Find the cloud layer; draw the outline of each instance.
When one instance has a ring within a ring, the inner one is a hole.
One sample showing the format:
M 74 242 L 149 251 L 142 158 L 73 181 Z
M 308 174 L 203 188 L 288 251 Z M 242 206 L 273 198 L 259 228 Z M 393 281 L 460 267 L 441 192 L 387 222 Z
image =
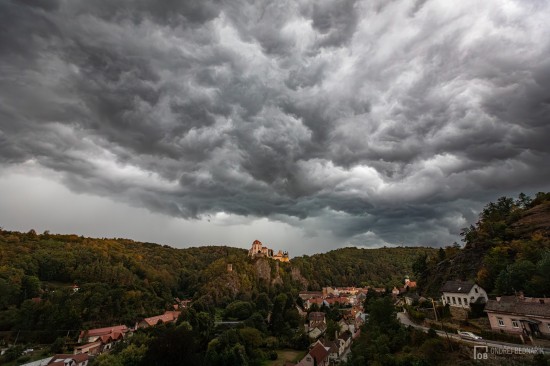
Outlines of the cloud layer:
M 222 213 L 254 219 L 262 217 L 300 227 L 313 235 L 319 230 L 328 230 L 341 241 L 365 246 L 377 243 L 444 245 L 475 217 L 480 204 L 504 194 L 550 189 L 550 158 L 550 3 L 530 0 L 479 1 L 467 0 L 452 4 L 444 1 L 229 1 L 38 1 L 28 0 L 0 2 L 0 162 L 5 168 L 30 162 L 58 173 L 64 185 L 74 191 L 101 196 L 176 217 L 191 219 Z

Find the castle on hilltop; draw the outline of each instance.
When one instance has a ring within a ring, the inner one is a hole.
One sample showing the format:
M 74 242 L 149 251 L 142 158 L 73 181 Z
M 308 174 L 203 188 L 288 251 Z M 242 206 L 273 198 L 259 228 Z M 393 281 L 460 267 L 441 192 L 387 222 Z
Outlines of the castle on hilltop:
M 252 244 L 251 250 L 250 248 L 247 256 L 254 258 L 261 257 L 265 257 L 274 259 L 283 262 L 288 262 L 289 260 L 288 252 L 284 252 L 280 250 L 275 255 L 273 249 L 268 248 L 262 244 L 259 240 L 255 240 Z

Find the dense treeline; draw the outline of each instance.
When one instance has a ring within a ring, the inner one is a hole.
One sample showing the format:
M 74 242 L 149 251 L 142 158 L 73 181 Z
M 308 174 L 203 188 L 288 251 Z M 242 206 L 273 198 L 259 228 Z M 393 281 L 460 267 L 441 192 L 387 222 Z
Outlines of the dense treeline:
M 463 229 L 461 235 L 465 244 L 463 249 L 448 251 L 440 250 L 437 256 L 421 256 L 415 261 L 414 268 L 420 280 L 423 292 L 436 296 L 442 283 L 447 280 L 459 279 L 476 281 L 491 294 L 504 295 L 522 292 L 526 295 L 541 297 L 550 295 L 550 232 L 550 193 L 537 193 L 534 199 L 522 193 L 515 199 L 508 197 L 501 197 L 495 202 L 488 203 L 480 213 L 478 222 Z
M 190 297 L 197 292 L 202 283 L 198 280 L 203 270 L 220 257 L 241 256 L 245 253 L 242 249 L 223 247 L 207 247 L 178 250 L 170 247 L 121 239 L 95 239 L 79 237 L 75 235 L 52 235 L 46 232 L 40 236 L 32 230 L 27 233 L 0 231 L 0 331 L 9 329 L 41 331 L 48 335 L 59 334 L 59 330 L 76 330 L 80 328 L 125 323 L 133 326 L 136 319 L 161 313 L 172 305 L 176 296 L 183 298 Z M 73 291 L 73 285 L 79 285 L 79 291 Z
M 325 286 L 365 286 L 384 287 L 403 286 L 404 275 L 412 275 L 412 265 L 417 256 L 424 255 L 435 255 L 436 250 L 432 248 L 416 247 L 381 248 L 373 250 L 368 250 L 348 247 L 321 254 L 296 258 L 292 259 L 292 265 L 300 270 L 302 276 L 308 279 L 309 289 L 320 289 Z
M 295 297 L 299 290 L 320 288 L 327 285 L 339 286 L 356 285 L 392 286 L 401 283 L 404 275 L 411 272 L 411 264 L 418 255 L 433 252 L 428 248 L 384 248 L 372 250 L 345 248 L 324 254 L 294 258 L 291 263 L 279 263 L 264 259 L 253 261 L 248 258 L 246 250 L 220 246 L 180 249 L 123 239 L 97 239 L 71 235 L 37 234 L 34 230 L 24 233 L 0 230 L 0 330 L 40 330 L 51 334 L 55 330 L 67 330 L 121 323 L 132 325 L 136 319 L 160 313 L 172 305 L 175 297 L 192 298 L 198 309 L 223 308 L 235 300 L 252 301 L 263 292 L 271 301 L 282 292 Z M 234 271 L 228 271 L 227 264 L 232 264 Z M 73 291 L 72 285 L 78 285 L 79 291 Z

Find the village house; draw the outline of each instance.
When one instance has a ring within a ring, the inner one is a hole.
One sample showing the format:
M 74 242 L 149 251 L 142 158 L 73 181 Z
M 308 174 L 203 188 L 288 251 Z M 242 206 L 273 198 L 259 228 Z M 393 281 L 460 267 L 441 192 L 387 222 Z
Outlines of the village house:
M 495 298 L 497 300 L 489 300 L 485 308 L 485 312 L 487 312 L 492 330 L 506 333 L 537 337 L 543 335 L 550 336 L 550 299 L 544 298 L 526 298 L 522 296 L 503 296 Z
M 176 322 L 181 312 L 177 311 L 165 311 L 165 313 L 161 315 L 146 318 L 141 321 L 137 324 L 136 328 L 140 329 L 147 328 L 152 326 L 156 326 L 157 324 L 170 323 Z
M 305 301 L 304 302 L 304 308 L 307 310 L 309 310 L 313 304 L 316 304 L 320 309 L 322 305 L 329 306 L 329 303 L 324 299 L 320 297 L 316 297 L 314 298 L 310 298 Z
M 444 306 L 448 304 L 452 308 L 460 308 L 469 310 L 471 303 L 487 303 L 487 294 L 483 288 L 472 282 L 468 281 L 448 281 L 441 287 L 440 291 L 442 294 L 441 299 Z
M 336 333 L 335 341 L 328 341 L 324 339 L 319 339 L 310 346 L 310 349 L 313 349 L 319 345 L 328 351 L 328 358 L 330 363 L 333 364 L 340 361 L 338 361 L 345 352 L 347 348 L 351 346 L 352 337 L 350 331 L 345 331 L 340 334 Z
M 407 292 L 409 290 L 417 287 L 417 285 L 416 281 L 410 281 L 410 279 L 408 275 L 406 276 L 405 277 L 404 284 L 404 288 Z
M 109 327 L 84 330 L 80 332 L 78 341 L 79 345 L 75 347 L 74 352 L 75 355 L 82 354 L 96 355 L 109 350 L 113 347 L 114 344 L 121 341 L 129 334 L 130 330 L 126 325 L 118 325 Z
M 303 301 L 314 298 L 323 298 L 323 292 L 317 291 L 303 291 L 298 294 L 298 295 Z
M 74 353 L 75 355 L 80 354 L 87 354 L 91 356 L 94 356 L 100 354 L 104 345 L 104 344 L 101 339 L 94 342 L 88 343 L 81 345 L 76 346 L 74 349 Z
M 118 325 L 109 327 L 92 329 L 88 330 L 84 330 L 79 333 L 78 343 L 89 343 L 94 342 L 98 340 L 103 336 L 110 336 L 114 339 L 118 339 L 120 335 L 124 336 L 131 330 L 125 325 Z
M 328 366 L 329 362 L 330 348 L 325 347 L 321 342 L 317 342 L 314 346 L 309 352 L 296 366 Z
M 349 297 L 339 296 L 337 297 L 328 297 L 324 299 L 326 304 L 328 304 L 328 306 L 332 306 L 336 304 L 340 304 L 338 305 L 343 306 L 349 305 L 353 302 L 352 301 Z
M 305 331 L 311 339 L 316 339 L 326 332 L 326 323 L 325 314 L 322 312 L 311 312 L 308 316 L 308 321 L 305 325 Z
M 391 292 L 392 292 L 392 296 L 395 297 L 399 295 L 400 294 L 400 290 L 396 287 L 394 286 Z
M 329 363 L 332 364 L 337 363 L 341 355 L 339 345 L 337 341 L 333 341 L 331 342 L 325 342 L 324 344 L 326 349 L 328 349 L 329 355 Z
M 339 337 L 338 339 L 342 341 L 340 342 L 343 342 L 343 348 L 346 349 L 349 347 L 350 347 L 352 339 L 352 333 L 349 331 L 344 331 Z
M 300 316 L 300 317 L 305 318 L 307 316 L 307 312 L 298 305 L 295 305 L 295 307 L 298 312 Z
M 55 354 L 47 364 L 49 366 L 88 366 L 89 356 L 86 354 L 79 354 L 75 355 L 71 354 Z

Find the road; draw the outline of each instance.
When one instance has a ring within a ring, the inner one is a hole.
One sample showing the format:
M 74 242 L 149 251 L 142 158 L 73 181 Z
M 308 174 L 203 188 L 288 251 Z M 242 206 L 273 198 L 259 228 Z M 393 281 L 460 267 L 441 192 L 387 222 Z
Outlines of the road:
M 530 353 L 535 346 L 527 346 L 513 343 L 509 343 L 497 341 L 489 340 L 480 340 L 476 341 L 463 339 L 457 334 L 456 334 L 434 329 L 439 337 L 448 337 L 454 340 L 460 341 L 471 345 L 478 346 L 489 346 L 491 347 L 509 350 L 509 349 L 522 351 L 526 353 Z M 428 332 L 429 328 L 415 324 L 408 318 L 407 314 L 403 312 L 400 312 L 396 314 L 398 319 L 404 326 L 411 326 L 417 329 L 419 329 L 425 332 Z M 538 347 L 543 352 L 546 354 L 550 354 L 550 349 Z

